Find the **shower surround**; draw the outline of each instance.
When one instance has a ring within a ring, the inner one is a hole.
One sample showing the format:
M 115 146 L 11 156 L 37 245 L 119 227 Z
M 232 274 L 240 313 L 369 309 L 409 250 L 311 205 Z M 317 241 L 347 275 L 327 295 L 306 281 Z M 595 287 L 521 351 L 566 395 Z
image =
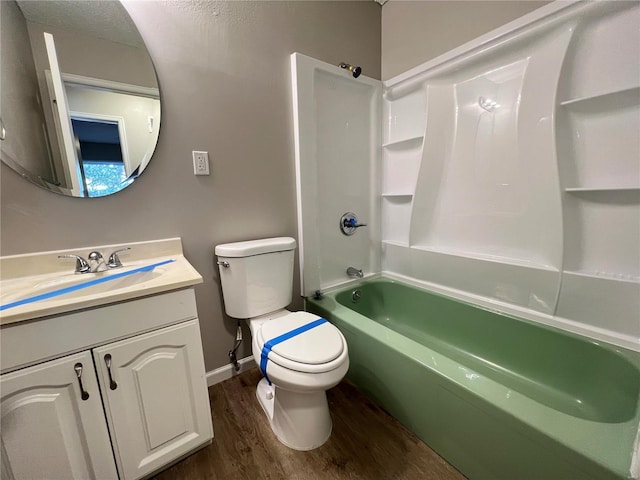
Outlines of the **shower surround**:
M 342 69 L 296 54 L 292 56 L 302 271 L 304 297 L 348 281 L 344 272 L 349 265 L 363 269 L 366 275 L 389 272 L 460 299 L 640 351 L 640 149 L 640 5 L 636 2 L 555 2 L 381 84 L 364 76 L 354 79 Z M 336 227 L 341 214 L 352 210 L 368 226 L 345 238 Z
M 640 478 L 639 378 L 640 320 L 640 30 L 639 2 L 555 2 L 382 84 L 363 75 L 354 80 L 345 70 L 298 54 L 292 55 L 292 73 L 302 291 L 309 309 L 326 317 L 342 330 L 349 343 L 351 366 L 348 377 L 469 477 L 514 478 L 540 473 L 565 478 Z M 395 331 L 396 313 L 387 305 L 407 306 L 402 296 L 410 284 L 494 314 L 472 315 L 450 314 L 450 307 L 431 312 L 420 299 L 415 301 L 417 315 L 405 317 L 402 324 L 420 325 L 428 336 L 438 324 L 446 334 L 447 348 L 439 341 L 421 344 L 419 334 Z M 567 374 L 585 388 L 565 397 L 580 407 L 591 391 L 604 393 L 598 416 L 588 418 L 559 403 L 549 404 L 547 393 L 564 395 L 554 378 Z M 538 389 L 529 389 L 515 384 L 502 375 L 518 355 L 528 356 Z M 378 279 L 406 284 L 370 294 L 382 322 L 351 308 Z M 596 350 L 632 360 L 611 363 L 611 371 L 583 368 Z M 354 212 L 365 226 L 349 237 L 340 233 L 339 220 L 345 212 Z M 483 336 L 455 337 L 443 327 L 456 329 L 463 319 L 468 332 L 483 332 Z M 611 397 L 607 379 L 627 379 L 617 383 L 626 407 Z M 347 267 L 365 270 L 365 282 L 349 279 Z M 478 351 L 464 338 L 486 339 Z M 538 333 L 542 332 L 556 347 L 550 352 Z

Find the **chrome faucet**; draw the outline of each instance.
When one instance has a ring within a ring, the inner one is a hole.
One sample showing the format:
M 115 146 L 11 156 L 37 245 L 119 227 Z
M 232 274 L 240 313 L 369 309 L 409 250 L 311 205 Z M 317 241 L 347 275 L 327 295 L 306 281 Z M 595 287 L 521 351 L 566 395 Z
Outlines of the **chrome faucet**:
M 346 272 L 349 277 L 354 278 L 363 278 L 363 273 L 362 269 L 358 269 L 354 267 L 348 267 Z
M 79 255 L 69 254 L 59 255 L 58 258 L 71 258 L 76 259 L 76 266 L 75 273 L 90 273 L 103 272 L 109 269 L 118 268 L 124 266 L 118 256 L 118 253 L 123 251 L 130 250 L 130 246 L 113 251 L 106 262 L 101 253 L 97 251 L 92 251 L 88 257 L 88 261 Z
M 97 251 L 92 251 L 88 257 L 88 261 L 90 268 L 90 273 L 102 272 L 108 270 L 107 265 L 101 253 Z

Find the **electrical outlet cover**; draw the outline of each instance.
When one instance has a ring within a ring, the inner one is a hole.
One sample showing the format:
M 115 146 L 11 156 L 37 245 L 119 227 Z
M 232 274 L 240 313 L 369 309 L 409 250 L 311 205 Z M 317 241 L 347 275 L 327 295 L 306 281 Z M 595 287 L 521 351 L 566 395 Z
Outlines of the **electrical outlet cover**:
M 208 152 L 204 151 L 193 151 L 192 154 L 193 159 L 194 175 L 210 175 L 209 167 L 209 163 Z

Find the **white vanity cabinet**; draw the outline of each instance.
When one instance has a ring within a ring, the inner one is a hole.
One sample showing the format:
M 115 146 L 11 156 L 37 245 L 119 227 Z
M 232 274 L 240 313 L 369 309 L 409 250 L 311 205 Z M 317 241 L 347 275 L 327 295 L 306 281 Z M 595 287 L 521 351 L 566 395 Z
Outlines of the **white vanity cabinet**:
M 1 432 L 2 440 L 2 464 L 1 479 L 106 479 L 117 478 L 109 437 L 91 354 L 86 351 L 3 375 L 0 379 L 2 414 Z
M 139 478 L 159 468 L 168 462 L 187 453 L 211 438 L 211 417 L 206 384 L 203 380 L 204 366 L 198 323 L 194 320 L 174 326 L 106 345 L 93 350 L 109 425 L 113 438 L 116 459 L 125 479 Z
M 134 480 L 149 475 L 211 441 L 213 434 L 199 326 L 193 289 L 188 288 L 52 317 L 3 325 L 0 333 L 2 374 L 0 378 L 2 458 L 1 479 L 109 479 Z

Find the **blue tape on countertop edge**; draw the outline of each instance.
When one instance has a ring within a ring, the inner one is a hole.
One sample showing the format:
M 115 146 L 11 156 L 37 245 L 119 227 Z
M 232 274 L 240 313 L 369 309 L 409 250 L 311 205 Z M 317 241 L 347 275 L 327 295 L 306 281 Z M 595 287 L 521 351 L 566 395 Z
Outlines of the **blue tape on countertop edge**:
M 164 261 L 116 274 L 93 279 L 86 282 L 63 288 L 43 294 L 30 297 L 13 302 L 4 305 L 0 305 L 0 311 L 43 300 L 67 294 L 79 290 L 114 280 L 137 273 L 150 271 L 159 266 L 174 262 L 176 261 L 172 259 Z
M 267 370 L 268 354 L 274 346 L 320 325 L 328 322 L 325 318 L 320 318 L 301 326 L 267 341 L 262 348 L 260 366 L 263 375 L 271 386 L 271 382 L 267 374 Z

